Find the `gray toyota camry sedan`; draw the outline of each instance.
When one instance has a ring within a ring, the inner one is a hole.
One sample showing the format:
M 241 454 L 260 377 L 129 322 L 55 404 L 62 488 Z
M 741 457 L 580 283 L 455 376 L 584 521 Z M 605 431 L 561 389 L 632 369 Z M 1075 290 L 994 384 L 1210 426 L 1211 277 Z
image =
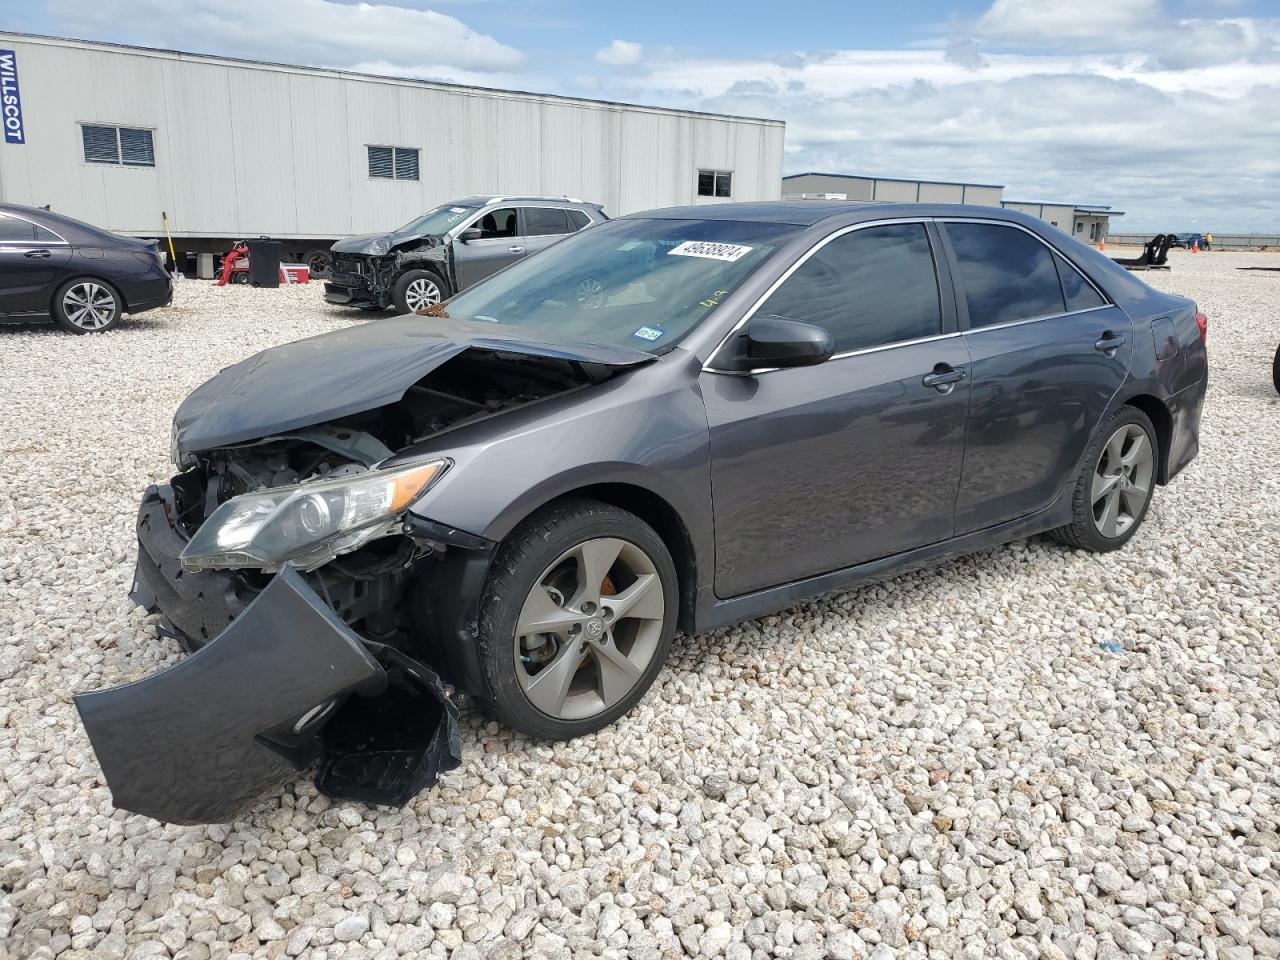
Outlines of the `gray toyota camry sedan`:
M 605 222 L 501 272 L 443 305 L 269 349 L 224 370 L 190 395 L 173 418 L 173 479 L 146 489 L 139 513 L 135 601 L 159 615 L 159 631 L 192 652 L 173 668 L 76 701 L 117 806 L 180 824 L 228 820 L 307 767 L 324 793 L 374 803 L 402 803 L 461 759 L 456 705 L 463 694 L 511 728 L 536 737 L 569 738 L 602 728 L 630 709 L 658 676 L 676 630 L 704 631 L 897 569 L 1047 531 L 1077 549 L 1110 552 L 1137 534 L 1155 494 L 1195 457 L 1206 381 L 1206 320 L 1192 301 L 1161 293 L 1051 226 L 1013 211 L 973 207 L 788 202 L 673 208 Z

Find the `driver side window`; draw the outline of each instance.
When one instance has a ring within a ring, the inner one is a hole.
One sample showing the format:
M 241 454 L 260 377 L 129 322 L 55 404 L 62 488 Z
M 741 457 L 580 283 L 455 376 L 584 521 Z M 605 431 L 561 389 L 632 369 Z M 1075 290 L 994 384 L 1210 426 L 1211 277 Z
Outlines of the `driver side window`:
M 511 238 L 517 236 L 517 217 L 515 208 L 502 208 L 487 212 L 473 224 L 481 229 L 481 239 Z
M 826 328 L 833 336 L 836 354 L 938 335 L 941 331 L 941 306 L 936 270 L 925 224 L 907 223 L 858 229 L 832 240 L 807 259 L 759 308 L 756 315 L 771 315 L 812 323 Z

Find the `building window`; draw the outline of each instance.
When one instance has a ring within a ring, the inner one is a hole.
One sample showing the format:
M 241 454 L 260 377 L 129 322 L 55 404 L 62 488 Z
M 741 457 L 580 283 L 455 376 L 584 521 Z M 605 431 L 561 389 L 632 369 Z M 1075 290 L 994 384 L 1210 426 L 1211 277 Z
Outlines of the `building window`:
M 368 159 L 369 177 L 381 179 L 410 180 L 417 181 L 419 177 L 419 152 L 418 148 L 376 146 L 368 146 Z
M 155 167 L 153 133 L 151 129 L 82 124 L 82 138 L 85 162 L 92 163 Z
M 731 196 L 732 171 L 698 170 L 697 196 L 722 197 L 726 198 Z

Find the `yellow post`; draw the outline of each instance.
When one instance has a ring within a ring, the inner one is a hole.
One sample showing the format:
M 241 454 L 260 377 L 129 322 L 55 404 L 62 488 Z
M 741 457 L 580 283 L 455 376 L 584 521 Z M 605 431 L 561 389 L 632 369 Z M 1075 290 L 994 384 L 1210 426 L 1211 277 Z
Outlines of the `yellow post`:
M 176 256 L 167 218 L 167 213 L 162 210 L 162 220 L 168 242 L 174 274 L 179 273 L 177 265 Z

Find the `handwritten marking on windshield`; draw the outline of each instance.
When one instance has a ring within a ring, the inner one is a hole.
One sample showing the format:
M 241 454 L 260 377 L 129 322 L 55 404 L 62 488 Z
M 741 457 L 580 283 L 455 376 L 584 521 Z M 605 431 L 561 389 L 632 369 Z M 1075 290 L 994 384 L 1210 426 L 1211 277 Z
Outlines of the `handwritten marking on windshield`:
M 668 251 L 668 255 L 674 255 L 718 260 L 726 262 L 734 262 L 749 253 L 754 247 L 734 244 L 703 241 L 685 241 Z

